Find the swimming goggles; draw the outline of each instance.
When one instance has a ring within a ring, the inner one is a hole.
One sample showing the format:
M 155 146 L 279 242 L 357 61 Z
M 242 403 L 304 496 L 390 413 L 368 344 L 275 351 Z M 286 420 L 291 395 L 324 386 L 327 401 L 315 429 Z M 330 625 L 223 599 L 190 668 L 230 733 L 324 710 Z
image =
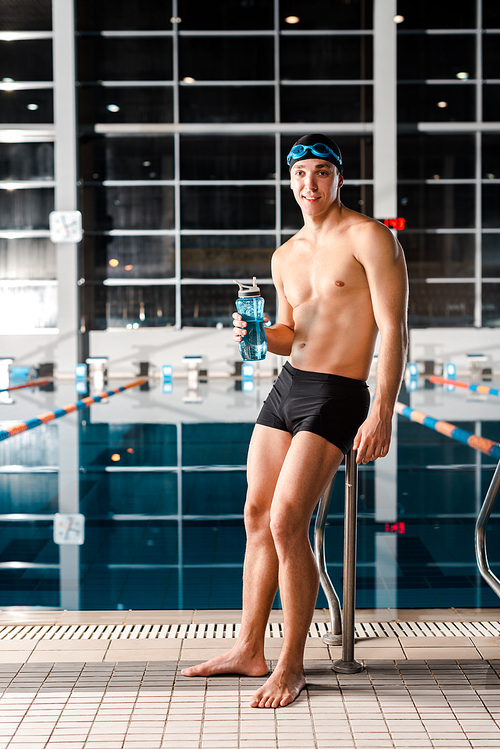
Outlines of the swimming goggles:
M 287 164 L 290 165 L 291 161 L 296 159 L 300 159 L 309 151 L 316 156 L 325 158 L 332 155 L 338 163 L 342 165 L 342 158 L 337 154 L 328 146 L 322 143 L 317 143 L 313 145 L 309 145 L 297 144 L 292 148 L 287 157 Z

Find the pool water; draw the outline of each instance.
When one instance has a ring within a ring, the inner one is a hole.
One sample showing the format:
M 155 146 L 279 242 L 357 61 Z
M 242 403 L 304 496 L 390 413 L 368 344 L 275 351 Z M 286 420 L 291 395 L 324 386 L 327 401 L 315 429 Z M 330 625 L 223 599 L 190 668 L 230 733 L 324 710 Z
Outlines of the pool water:
M 242 519 L 246 487 L 245 466 L 248 443 L 257 411 L 272 383 L 268 380 L 245 383 L 229 379 L 201 383 L 194 393 L 183 379 L 166 388 L 160 381 L 119 394 L 103 402 L 0 443 L 0 607 L 37 607 L 79 609 L 232 609 L 241 607 L 241 581 L 245 539 Z M 497 606 L 500 601 L 478 574 L 474 551 L 474 522 L 496 465 L 494 459 L 398 416 L 389 458 L 359 468 L 357 607 L 402 607 Z M 438 386 L 401 394 L 400 401 L 497 441 L 500 436 L 500 399 L 447 391 Z M 16 391 L 11 402 L 0 402 L 0 423 L 4 426 L 78 400 L 73 383 L 63 383 L 50 388 Z M 327 571 L 341 595 L 344 475 L 341 470 L 334 484 L 326 529 Z M 487 537 L 489 560 L 493 571 L 500 575 L 500 512 L 490 518 Z M 84 526 L 69 525 L 79 515 Z M 327 605 L 322 591 L 317 606 Z M 63 523 L 56 535 L 55 522 Z

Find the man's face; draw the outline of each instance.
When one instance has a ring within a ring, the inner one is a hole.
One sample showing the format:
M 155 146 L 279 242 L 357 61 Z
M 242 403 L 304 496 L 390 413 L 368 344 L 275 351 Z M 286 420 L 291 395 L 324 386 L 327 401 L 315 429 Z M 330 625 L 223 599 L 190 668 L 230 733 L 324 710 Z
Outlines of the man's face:
M 337 199 L 343 179 L 336 167 L 330 162 L 320 159 L 305 159 L 295 163 L 292 167 L 290 172 L 291 186 L 295 198 L 304 213 L 308 215 L 319 215 L 329 208 Z

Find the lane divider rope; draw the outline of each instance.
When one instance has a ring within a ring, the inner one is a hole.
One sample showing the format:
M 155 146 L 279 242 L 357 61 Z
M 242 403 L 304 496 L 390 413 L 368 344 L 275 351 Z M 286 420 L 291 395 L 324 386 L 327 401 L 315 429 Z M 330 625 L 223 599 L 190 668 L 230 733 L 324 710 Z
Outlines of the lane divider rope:
M 85 409 L 94 403 L 100 402 L 104 399 L 129 389 L 146 383 L 148 379 L 142 378 L 122 386 L 99 393 L 98 395 L 86 397 L 74 403 L 69 404 L 61 408 L 54 411 L 50 411 L 40 414 L 34 418 L 24 421 L 18 422 L 9 427 L 0 429 L 0 442 L 11 437 L 44 424 L 73 412 Z
M 420 411 L 411 408 L 400 402 L 397 402 L 395 408 L 396 412 L 410 420 L 430 428 L 450 438 L 460 442 L 487 455 L 494 457 L 496 460 L 500 460 L 500 444 L 481 436 L 469 433 L 465 430 L 445 421 L 435 419 Z
M 477 393 L 498 396 L 500 396 L 500 389 L 482 385 L 448 379 L 437 376 L 429 376 L 429 381 L 435 384 L 448 385 L 452 385 L 461 388 L 467 389 Z
M 49 379 L 35 379 L 29 381 L 25 383 L 0 389 L 0 392 L 8 392 L 28 387 L 43 386 L 50 384 L 53 381 Z

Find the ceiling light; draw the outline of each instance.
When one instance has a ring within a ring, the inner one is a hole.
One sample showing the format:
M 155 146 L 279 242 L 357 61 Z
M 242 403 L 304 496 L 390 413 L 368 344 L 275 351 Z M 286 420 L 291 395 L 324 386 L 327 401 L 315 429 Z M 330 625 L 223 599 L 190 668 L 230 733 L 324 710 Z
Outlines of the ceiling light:
M 445 101 L 440 101 L 436 103 L 439 108 L 446 108 L 448 105 L 449 104 Z
M 114 104 L 110 104 L 106 106 L 107 110 L 113 113 L 120 111 L 120 107 L 118 105 Z
M 183 82 L 187 84 L 191 84 L 196 82 L 196 79 L 190 76 L 186 76 L 182 79 L 183 81 Z
M 285 18 L 285 22 L 292 25 L 296 24 L 300 22 L 300 18 L 299 17 L 294 15 L 291 15 Z
M 464 71 L 460 72 L 459 71 L 456 75 L 457 78 L 461 80 L 465 80 L 469 79 L 469 73 Z
M 111 258 L 109 261 L 109 265 L 112 267 L 117 267 L 119 264 L 119 260 L 115 258 Z
M 399 24 L 405 21 L 404 16 L 400 15 L 395 15 L 393 19 L 396 24 Z
M 39 109 L 39 105 L 35 103 L 31 103 L 27 105 L 27 109 L 31 111 L 35 111 Z

